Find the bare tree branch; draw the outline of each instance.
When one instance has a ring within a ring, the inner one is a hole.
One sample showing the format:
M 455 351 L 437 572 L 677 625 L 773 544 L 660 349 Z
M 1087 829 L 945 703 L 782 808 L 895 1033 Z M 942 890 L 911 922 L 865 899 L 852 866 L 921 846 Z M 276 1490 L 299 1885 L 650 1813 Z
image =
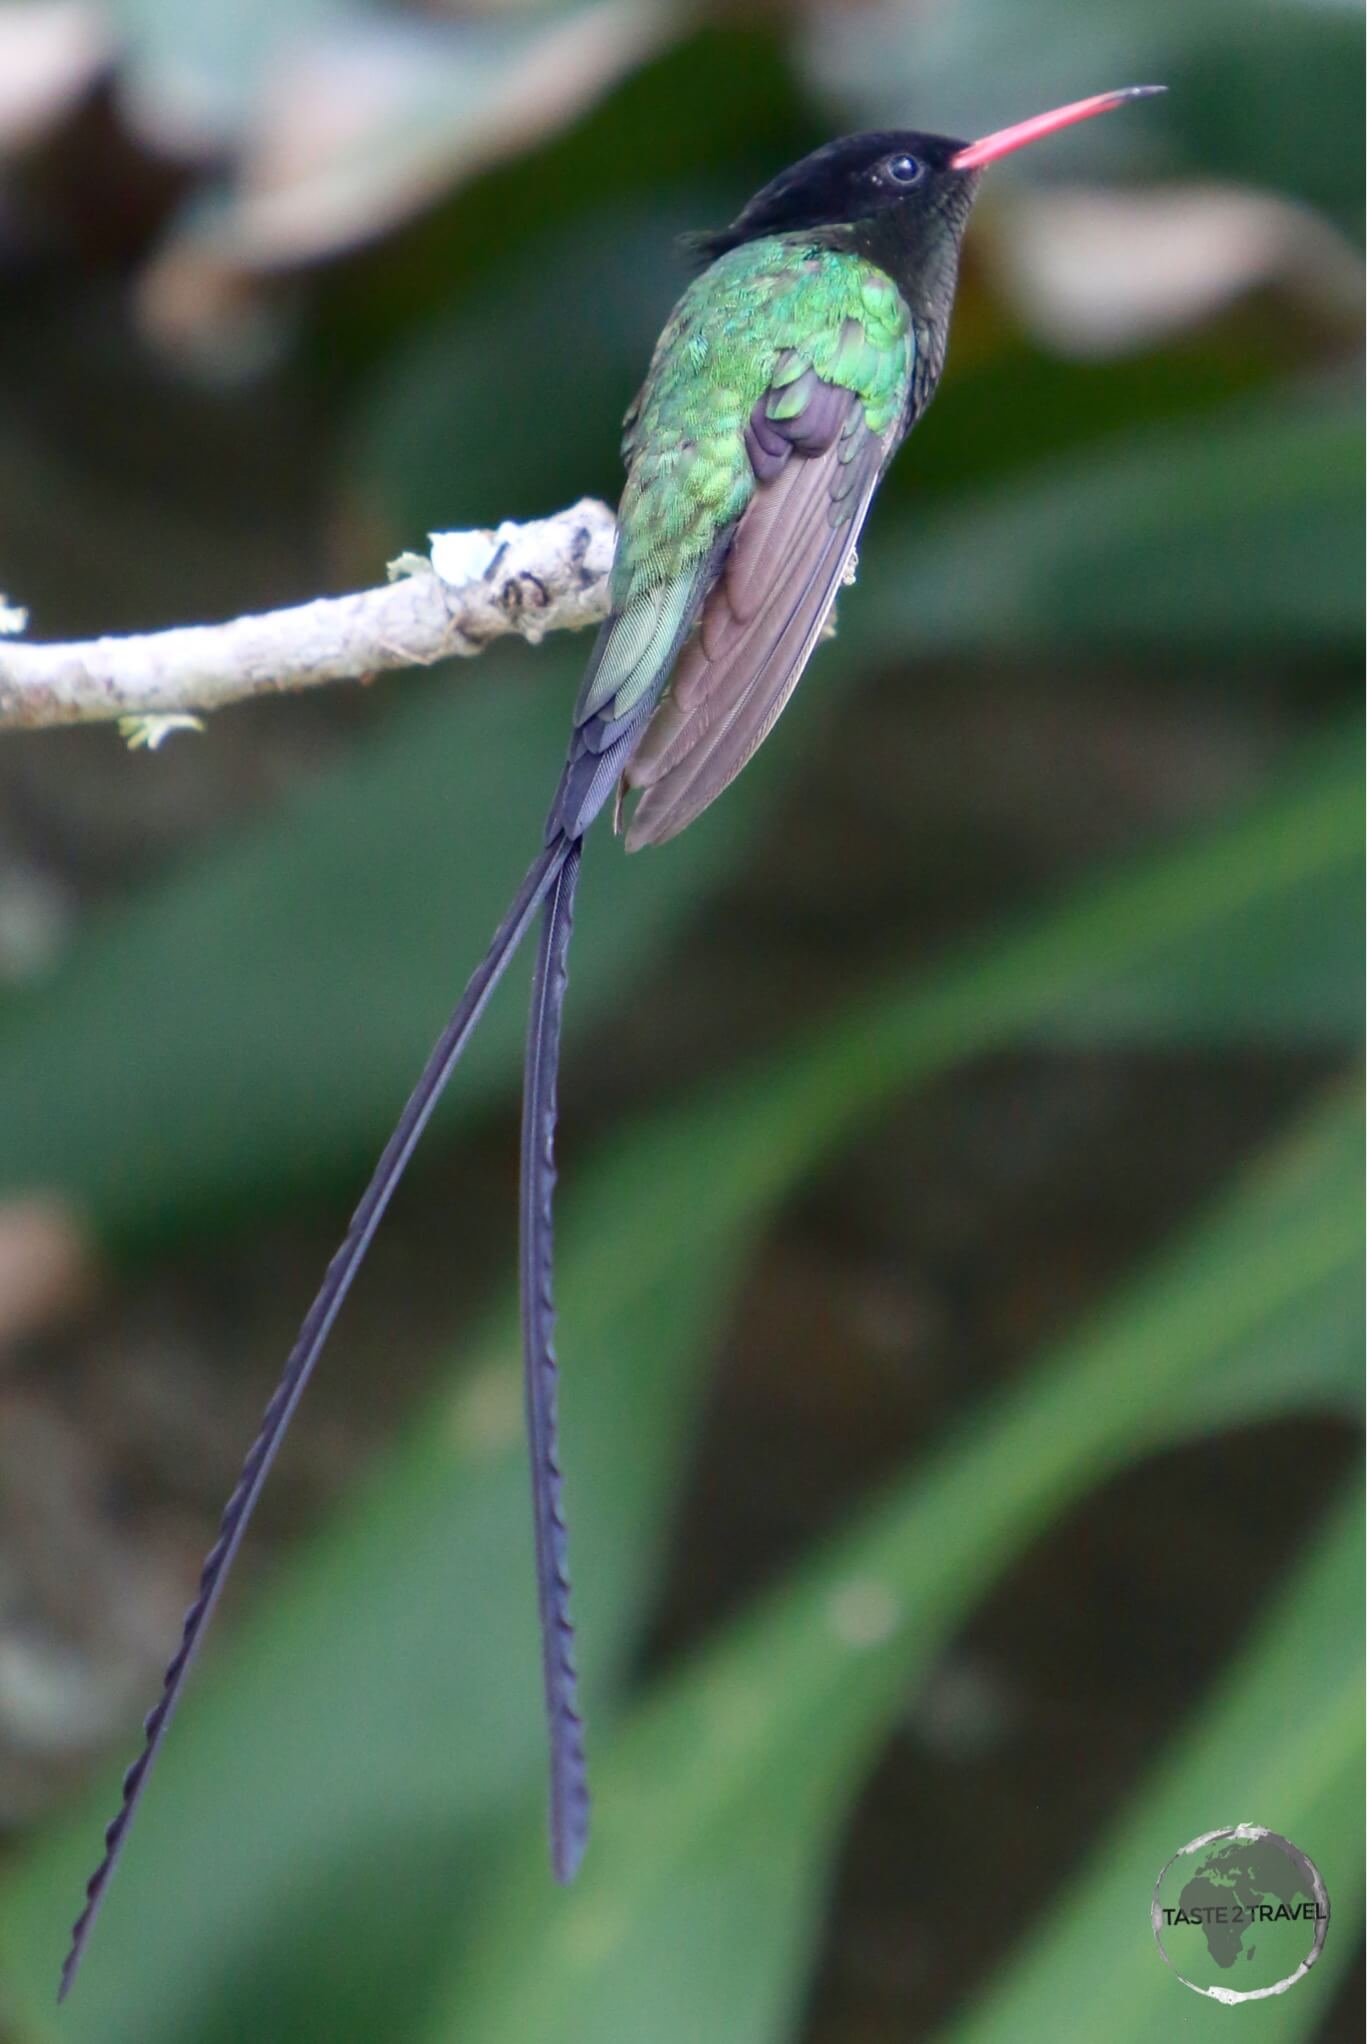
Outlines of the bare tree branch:
M 604 504 L 587 499 L 549 518 L 487 531 L 432 535 L 431 556 L 403 556 L 388 586 L 223 623 L 70 644 L 37 644 L 0 638 L 0 729 L 35 728 L 90 721 L 173 715 L 211 710 L 245 698 L 476 654 L 496 638 L 515 633 L 535 643 L 547 632 L 598 623 L 608 610 L 607 580 L 615 541 L 614 517 Z M 0 604 L 0 617 L 11 626 L 23 617 Z

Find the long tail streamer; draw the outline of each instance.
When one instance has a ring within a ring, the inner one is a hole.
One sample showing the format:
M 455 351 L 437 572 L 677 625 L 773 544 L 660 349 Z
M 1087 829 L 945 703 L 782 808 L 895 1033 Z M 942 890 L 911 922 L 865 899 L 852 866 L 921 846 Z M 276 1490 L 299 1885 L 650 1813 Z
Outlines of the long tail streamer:
M 59 1988 L 59 2000 L 69 1991 L 180 1696 L 267 1476 L 341 1306 L 412 1153 L 490 997 L 547 895 L 565 900 L 561 869 L 578 867 L 579 845 L 557 837 L 536 858 L 432 1053 L 369 1182 L 344 1239 L 327 1270 L 221 1519 L 218 1537 L 204 1564 L 196 1598 L 186 1614 L 180 1644 L 166 1671 L 161 1696 L 145 1723 L 143 1749 L 125 1776 L 121 1807 L 106 1831 L 104 1855 L 87 1885 L 85 1906 L 75 1922 Z M 565 959 L 561 945 L 558 970 L 563 989 Z M 570 1669 L 568 1701 L 573 1702 L 573 1673 Z M 551 1059 L 552 1119 L 555 1062 Z
M 569 1882 L 577 1871 L 587 1839 L 589 1804 L 571 1617 L 567 1527 L 563 1512 L 558 1440 L 557 1363 L 554 1350 L 552 1201 L 556 1177 L 554 1156 L 559 1050 L 573 912 L 582 847 L 577 839 L 569 845 L 545 902 L 529 1016 L 523 1106 L 520 1256 L 526 1411 L 529 1436 L 544 1678 L 550 1749 L 550 1833 L 552 1869 L 558 1881 Z

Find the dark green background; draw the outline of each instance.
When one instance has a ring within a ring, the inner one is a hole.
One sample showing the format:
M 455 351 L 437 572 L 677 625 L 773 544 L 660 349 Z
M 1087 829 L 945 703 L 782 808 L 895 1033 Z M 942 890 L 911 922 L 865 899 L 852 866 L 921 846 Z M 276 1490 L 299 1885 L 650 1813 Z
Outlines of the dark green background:
M 676 232 L 725 218 L 774 168 L 835 131 L 896 120 L 966 133 L 1129 79 L 1171 92 L 1003 167 L 978 209 L 943 392 L 882 496 L 838 630 L 761 760 L 695 830 L 657 855 L 592 847 L 573 965 L 564 1089 L 561 1316 L 566 1462 L 598 1828 L 581 1884 L 550 1884 L 512 1291 L 519 989 L 500 996 L 403 1193 L 292 1440 L 69 2006 L 50 2000 L 64 1934 L 222 1496 L 367 1164 L 524 863 L 557 768 L 582 640 L 234 711 L 146 756 L 105 730 L 9 738 L 0 752 L 0 1176 L 11 1194 L 54 1193 L 99 1249 L 101 1284 L 4 1357 L 0 1397 L 0 1732 L 0 2028 L 9 2040 L 741 2044 L 1184 2039 L 1230 2019 L 1179 1986 L 1152 1947 L 1151 1884 L 1186 1837 L 1247 1818 L 1291 1835 L 1322 1867 L 1335 1919 L 1310 1981 L 1237 2017 L 1244 2040 L 1355 2037 L 1360 1919 L 1360 1023 L 1360 17 L 1325 0 L 988 0 L 796 10 L 203 8 L 119 0 L 112 65 L 24 137 L 0 133 L 0 584 L 47 637 L 186 622 L 368 584 L 426 533 L 616 495 L 618 422 L 683 273 Z M 1044 340 L 1009 279 L 1080 187 L 1139 264 L 1134 207 L 1157 221 L 1155 291 L 1193 205 L 1236 200 L 1161 332 Z M 344 93 L 376 118 L 299 201 L 292 248 L 270 243 L 252 191 Z M 1222 295 L 1204 289 L 1237 230 L 1258 248 Z M 291 72 L 304 37 L 328 62 Z

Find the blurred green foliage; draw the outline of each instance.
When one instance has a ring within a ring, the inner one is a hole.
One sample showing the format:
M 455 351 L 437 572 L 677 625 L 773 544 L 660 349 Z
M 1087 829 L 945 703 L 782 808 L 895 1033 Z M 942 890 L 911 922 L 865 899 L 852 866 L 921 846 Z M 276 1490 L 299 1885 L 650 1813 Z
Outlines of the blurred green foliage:
M 207 2044 L 242 2038 L 556 2044 L 773 2044 L 797 2034 L 834 1851 L 872 1756 L 953 1632 L 1034 1538 L 1132 1462 L 1185 1439 L 1316 1412 L 1356 1421 L 1360 1351 L 1357 1109 L 1342 1077 L 1157 1256 L 752 1609 L 643 1691 L 632 1673 L 731 1291 L 777 1206 L 867 1118 L 983 1054 L 1023 1044 L 1251 1048 L 1347 1067 L 1359 1032 L 1359 739 L 1341 713 L 1360 643 L 1360 408 L 1342 343 L 1262 274 L 1224 308 L 1106 359 L 1060 362 L 976 268 L 945 393 L 891 485 L 819 683 L 828 705 L 872 675 L 942 658 L 1094 660 L 1120 647 L 1174 691 L 1277 658 L 1307 677 L 1306 741 L 1254 802 L 837 1007 L 823 1023 L 616 1130 L 563 1198 L 565 1425 L 599 1829 L 582 1881 L 567 1898 L 543 1870 L 540 1730 L 512 1298 L 452 1360 L 438 1394 L 343 1512 L 278 1573 L 186 1705 L 73 2002 L 50 2011 L 59 1949 L 115 1778 L 35 1843 L 2 1891 L 0 1962 L 18 2037 Z M 1133 75 L 1167 79 L 1171 99 L 1021 162 L 1020 180 L 1239 181 L 1357 221 L 1360 23 L 1314 0 L 1150 0 L 1126 7 L 963 0 L 693 28 L 681 12 L 615 9 L 630 58 L 568 125 L 475 157 L 425 211 L 308 292 L 289 373 L 314 380 L 337 416 L 341 488 L 394 542 L 615 490 L 617 422 L 676 284 L 675 230 L 723 214 L 778 161 L 833 129 L 903 118 L 965 132 Z M 5 1181 L 64 1189 L 113 1245 L 147 1255 L 353 1180 L 526 859 L 583 647 L 503 652 L 395 703 L 362 748 L 86 926 L 59 969 L 0 1008 Z M 1346 1502 L 1335 1502 L 1241 1649 L 996 1978 L 967 1981 L 947 2040 L 1194 2037 L 1210 2012 L 1168 1977 L 1147 1939 L 1147 1890 L 1166 1854 L 1209 1821 L 1267 1821 L 1319 1860 L 1335 1909 L 1326 1955 L 1305 1987 L 1239 2017 L 1257 2040 L 1311 2038 L 1354 1951 L 1360 1914 L 1359 1546 Z M 629 863 L 597 846 L 576 957 L 571 1027 L 607 1047 L 608 1022 L 755 836 L 789 763 L 821 726 L 805 705 L 773 751 L 669 857 Z M 205 30 L 146 3 L 120 11 L 148 71 L 218 67 L 230 126 L 282 29 L 331 21 L 319 5 L 245 9 Z M 515 1085 L 522 1020 L 508 1001 L 494 1008 L 442 1116 L 447 1136 Z M 464 24 L 511 70 L 556 12 L 532 9 L 510 24 Z M 450 156 L 485 104 L 452 100 Z

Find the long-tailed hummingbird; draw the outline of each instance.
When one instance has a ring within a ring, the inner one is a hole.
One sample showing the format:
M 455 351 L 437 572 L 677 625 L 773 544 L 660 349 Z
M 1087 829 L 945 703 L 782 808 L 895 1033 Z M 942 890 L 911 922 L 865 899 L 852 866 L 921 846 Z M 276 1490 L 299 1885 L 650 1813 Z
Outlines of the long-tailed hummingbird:
M 944 362 L 961 242 L 983 168 L 1018 148 L 1162 88 L 1139 86 L 1075 102 L 970 143 L 913 130 L 863 133 L 832 142 L 776 176 L 724 230 L 695 239 L 704 265 L 670 315 L 624 427 L 625 473 L 608 617 L 599 632 L 574 709 L 570 747 L 539 850 L 422 1073 L 322 1282 L 229 1502 L 94 1875 L 63 1968 L 61 1994 L 69 1989 L 178 1699 L 271 1465 L 338 1312 L 415 1145 L 510 959 L 539 915 L 523 1095 L 520 1260 L 525 1387 L 550 1765 L 550 1855 L 557 1880 L 573 1878 L 587 1842 L 588 1808 L 559 1463 L 552 1296 L 555 1087 L 572 915 L 584 833 L 611 796 L 619 830 L 626 796 L 638 797 L 624 831 L 628 851 L 665 842 L 697 817 L 742 769 L 788 702 L 821 636 L 883 473 L 934 395 Z

